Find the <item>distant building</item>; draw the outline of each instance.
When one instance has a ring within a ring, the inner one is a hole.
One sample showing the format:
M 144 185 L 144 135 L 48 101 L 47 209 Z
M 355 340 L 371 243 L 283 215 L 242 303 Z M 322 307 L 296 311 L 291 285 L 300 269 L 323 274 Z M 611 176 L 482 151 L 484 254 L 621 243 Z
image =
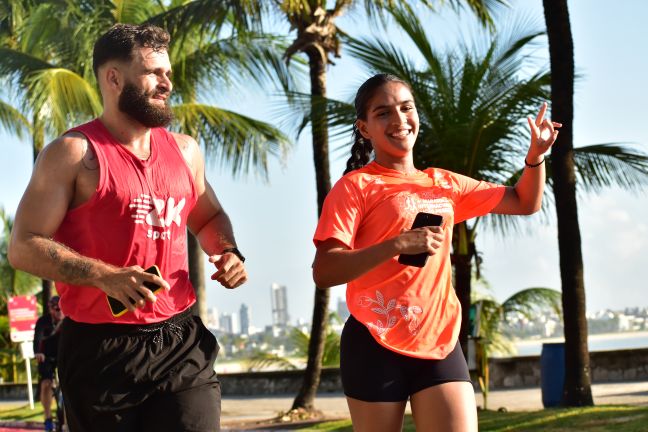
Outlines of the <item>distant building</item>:
M 279 327 L 283 328 L 287 327 L 289 320 L 287 296 L 287 291 L 286 286 L 273 283 L 271 286 L 271 296 L 272 318 L 273 325 Z
M 345 322 L 348 318 L 351 315 L 347 306 L 346 300 L 342 298 L 338 298 L 338 302 L 336 310 L 342 321 Z
M 239 313 L 240 321 L 240 333 L 244 335 L 250 335 L 250 313 L 249 309 L 246 304 L 241 304 Z
M 219 318 L 219 327 L 222 332 L 228 334 L 232 334 L 233 332 L 233 327 L 232 316 L 233 315 L 224 313 Z
M 218 330 L 220 329 L 220 325 L 218 309 L 214 307 L 215 308 L 209 308 L 207 311 L 207 321 L 205 324 L 207 328 L 214 330 Z

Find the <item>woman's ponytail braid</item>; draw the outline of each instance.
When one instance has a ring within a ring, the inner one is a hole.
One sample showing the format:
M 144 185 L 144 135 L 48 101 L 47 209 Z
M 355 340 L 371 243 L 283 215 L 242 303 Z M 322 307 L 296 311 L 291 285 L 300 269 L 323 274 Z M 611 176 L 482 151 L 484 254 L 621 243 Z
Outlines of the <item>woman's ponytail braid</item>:
M 360 168 L 368 164 L 373 150 L 371 142 L 363 137 L 355 124 L 353 130 L 354 142 L 351 148 L 351 155 L 347 161 L 346 167 L 344 174 Z

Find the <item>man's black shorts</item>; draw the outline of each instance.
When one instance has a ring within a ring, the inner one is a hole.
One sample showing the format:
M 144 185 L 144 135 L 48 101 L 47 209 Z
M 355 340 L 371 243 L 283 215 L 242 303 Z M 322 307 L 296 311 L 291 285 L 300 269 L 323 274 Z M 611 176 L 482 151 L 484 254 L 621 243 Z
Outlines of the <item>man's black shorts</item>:
M 59 375 L 70 432 L 145 432 L 182 431 L 211 432 L 219 430 L 220 410 L 220 386 L 213 368 L 218 349 L 216 339 L 197 317 L 186 311 L 164 322 L 140 326 L 120 324 L 90 324 L 78 323 L 66 318 L 62 325 L 59 347 Z
M 345 324 L 341 338 L 341 377 L 345 396 L 368 402 L 396 402 L 405 401 L 412 395 L 427 388 L 448 382 L 463 381 L 470 381 L 469 372 L 459 344 L 454 349 L 445 359 L 439 360 L 423 359 L 406 356 L 390 350 L 377 343 L 366 327 L 351 315 Z

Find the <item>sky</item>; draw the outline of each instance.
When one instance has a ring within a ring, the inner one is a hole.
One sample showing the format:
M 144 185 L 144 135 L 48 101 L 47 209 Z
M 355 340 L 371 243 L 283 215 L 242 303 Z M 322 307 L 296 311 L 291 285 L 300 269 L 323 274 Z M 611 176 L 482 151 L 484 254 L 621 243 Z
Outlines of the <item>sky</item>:
M 316 192 L 310 140 L 308 130 L 281 161 L 271 161 L 268 182 L 253 177 L 232 179 L 230 171 L 215 163 L 208 166 L 207 177 L 232 220 L 239 248 L 246 256 L 250 282 L 235 290 L 226 290 L 208 278 L 208 305 L 226 313 L 237 312 L 243 302 L 249 307 L 252 326 L 261 327 L 271 323 L 270 287 L 273 282 L 287 286 L 290 320 L 311 321 L 314 290 L 310 269 L 315 250 L 311 239 L 317 223 Z M 645 19 L 648 15 L 648 2 L 641 0 L 619 0 L 612 8 L 607 0 L 569 1 L 577 72 L 580 76 L 575 95 L 574 146 L 613 142 L 633 143 L 648 154 L 648 130 L 646 123 L 648 92 L 645 82 L 648 58 L 635 48 L 648 42 Z M 578 205 L 584 263 L 587 309 L 591 312 L 606 308 L 647 307 L 645 273 L 648 262 L 648 193 L 629 193 L 614 187 L 598 195 L 580 195 Z M 502 301 L 520 289 L 539 286 L 560 289 L 556 223 L 552 209 L 549 220 L 536 216 L 527 217 L 523 234 L 505 237 L 481 230 L 476 244 L 483 255 L 482 274 L 496 299 Z M 29 178 L 32 162 L 30 145 L 0 132 L 0 205 L 13 215 Z M 328 72 L 329 97 L 349 100 L 368 75 L 345 51 Z M 223 98 L 224 107 L 270 122 L 276 121 L 276 100 L 260 90 L 248 90 Z M 470 18 L 459 19 L 452 13 L 433 15 L 421 12 L 436 43 L 452 47 L 467 34 L 474 34 L 468 25 Z M 542 0 L 511 0 L 513 11 L 533 20 L 543 29 Z M 340 142 L 331 144 L 331 174 L 333 183 L 341 176 L 349 149 L 337 150 Z M 357 16 L 340 20 L 340 27 L 358 37 L 376 33 Z M 393 28 L 379 36 L 388 37 L 396 44 L 408 46 L 402 35 Z M 331 308 L 344 296 L 344 286 L 331 288 Z M 536 53 L 542 64 L 548 64 L 546 38 Z

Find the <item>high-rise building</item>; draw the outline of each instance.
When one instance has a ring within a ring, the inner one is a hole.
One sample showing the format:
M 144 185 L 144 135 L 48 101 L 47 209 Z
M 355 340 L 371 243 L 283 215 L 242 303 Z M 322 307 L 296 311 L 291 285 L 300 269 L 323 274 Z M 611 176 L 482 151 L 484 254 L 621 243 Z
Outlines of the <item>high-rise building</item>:
M 286 286 L 273 283 L 271 286 L 271 295 L 272 317 L 273 325 L 279 327 L 287 327 L 289 320 L 287 297 L 287 291 Z
M 220 315 L 219 320 L 219 324 L 220 330 L 224 333 L 228 334 L 232 334 L 233 332 L 233 328 L 232 315 L 230 314 L 224 313 Z
M 240 321 L 240 333 L 244 335 L 250 335 L 250 312 L 248 306 L 244 304 L 241 304 L 239 315 Z
M 215 308 L 209 308 L 207 311 L 207 321 L 205 324 L 209 329 L 216 330 L 220 329 L 220 326 L 218 309 L 214 307 Z
M 238 313 L 234 312 L 229 315 L 231 315 L 232 327 L 231 333 L 234 334 L 240 334 L 240 322 Z
M 346 300 L 342 298 L 338 298 L 337 311 L 338 314 L 343 322 L 347 320 L 349 318 L 350 314 L 349 310 L 347 306 Z

